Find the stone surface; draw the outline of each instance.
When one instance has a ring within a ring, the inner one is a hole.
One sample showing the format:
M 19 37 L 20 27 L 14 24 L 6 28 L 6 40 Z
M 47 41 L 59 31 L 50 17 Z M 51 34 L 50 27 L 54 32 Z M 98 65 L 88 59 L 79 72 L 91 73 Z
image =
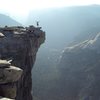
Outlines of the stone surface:
M 10 84 L 7 84 L 0 86 L 0 92 L 2 92 L 1 96 L 2 95 L 4 97 L 15 99 L 17 90 L 16 85 L 17 84 L 12 83 L 8 83 Z
M 87 40 L 83 42 L 73 46 L 69 47 L 66 48 L 63 53 L 59 64 L 59 71 L 61 72 L 60 75 L 61 75 L 59 81 L 60 79 L 59 86 L 59 92 L 60 96 L 59 100 L 100 100 L 100 76 L 99 78 L 100 74 L 100 33 L 98 33 L 98 35 L 94 38 L 90 40 Z
M 4 98 L 5 97 L 0 97 L 0 100 L 13 100 L 15 99 Z
M 21 69 L 14 66 L 9 66 L 9 68 L 0 68 L 0 84 L 8 83 L 13 82 L 19 81 L 18 80 L 21 76 L 23 71 Z
M 32 91 L 32 84 L 31 71 L 35 62 L 36 56 L 36 52 L 37 54 L 38 49 L 43 42 L 44 44 L 45 36 L 45 32 L 44 32 L 39 28 L 40 29 L 35 28 L 37 27 L 31 26 L 31 30 L 30 32 L 29 28 L 25 28 L 17 26 L 15 27 L 10 27 L 0 28 L 1 33 L 3 33 L 5 37 L 1 38 L 0 39 L 0 59 L 9 59 L 9 58 L 13 59 L 11 63 L 12 66 L 17 66 L 23 70 L 23 73 L 21 78 L 17 83 L 17 93 L 16 100 L 32 100 L 31 89 Z M 8 72 L 8 68 L 6 68 L 5 72 L 10 76 L 12 75 Z M 9 67 L 11 68 L 9 69 L 14 71 L 14 67 Z M 14 77 L 17 77 L 15 76 L 17 75 L 13 74 Z M 13 79 L 7 79 L 10 81 Z M 11 73 L 13 73 L 12 71 Z M 19 74 L 19 71 L 18 72 Z
M 15 98 L 16 96 L 17 89 L 16 86 L 15 82 L 17 82 L 21 76 L 23 71 L 19 68 L 14 66 L 13 65 L 12 67 L 10 62 L 13 60 L 6 61 L 8 60 L 0 60 L 0 96 L 6 97 L 9 98 Z
M 4 34 L 2 33 L 0 33 L 0 38 L 3 38 L 4 36 Z
M 0 68 L 10 68 L 8 67 L 12 64 L 6 60 L 0 60 Z

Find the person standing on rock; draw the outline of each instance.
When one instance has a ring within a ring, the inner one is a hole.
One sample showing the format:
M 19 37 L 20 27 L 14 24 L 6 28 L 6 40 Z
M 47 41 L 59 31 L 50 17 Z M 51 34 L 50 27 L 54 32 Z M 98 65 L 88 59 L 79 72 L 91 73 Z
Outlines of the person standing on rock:
M 39 25 L 39 21 L 36 22 L 38 28 Z

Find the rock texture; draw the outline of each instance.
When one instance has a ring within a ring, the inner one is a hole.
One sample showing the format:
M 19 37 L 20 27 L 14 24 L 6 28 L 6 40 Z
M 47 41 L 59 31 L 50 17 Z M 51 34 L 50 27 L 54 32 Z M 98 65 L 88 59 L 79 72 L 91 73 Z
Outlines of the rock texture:
M 9 65 L 11 64 L 5 60 L 0 60 L 0 84 L 3 84 L 11 82 L 15 82 L 21 77 L 22 71 L 20 68 L 13 66 Z
M 90 40 L 87 40 L 83 42 L 78 44 L 71 47 L 67 47 L 65 51 L 64 51 L 60 61 L 59 67 L 60 73 L 61 71 L 60 84 L 59 89 L 60 97 L 62 97 L 58 100 L 100 100 L 100 67 L 100 33 L 98 33 L 96 37 Z
M 8 69 L 12 70 L 13 77 L 11 77 L 7 79 L 6 81 L 12 80 L 13 79 L 17 80 L 17 77 L 19 78 L 19 76 L 15 77 L 14 70 L 15 68 L 17 71 L 21 68 L 23 71 L 22 77 L 20 79 L 17 83 L 16 91 L 17 90 L 16 100 L 32 100 L 31 90 L 32 88 L 31 69 L 32 70 L 36 57 L 36 52 L 37 54 L 38 49 L 43 42 L 44 42 L 45 38 L 45 31 L 44 33 L 41 29 L 41 27 L 36 27 L 32 26 L 26 27 L 19 26 L 11 27 L 5 26 L 4 28 L 0 28 L 0 59 L 7 60 L 12 60 L 11 64 L 12 66 Z M 9 91 L 13 91 L 16 90 L 12 88 L 12 89 L 9 90 L 8 85 L 7 87 L 8 83 L 7 85 L 6 83 L 5 90 Z M 7 73 L 10 77 L 12 75 L 8 73 Z M 18 68 L 13 67 L 16 66 L 20 67 Z M 9 92 L 7 92 L 8 94 L 9 96 Z M 15 84 L 12 84 L 13 87 L 14 87 L 13 85 Z M 5 73 L 7 72 L 6 70 Z
M 21 76 L 23 71 L 19 68 L 17 67 L 11 66 L 11 63 L 8 61 L 4 60 L 0 60 L 0 96 L 3 96 L 2 99 L 0 97 L 0 100 L 5 100 L 7 100 L 3 98 L 3 97 L 14 98 L 16 97 L 16 93 L 17 91 L 15 83 L 15 81 L 16 83 Z
M 13 100 L 15 99 L 4 98 L 5 97 L 0 97 L 0 100 Z

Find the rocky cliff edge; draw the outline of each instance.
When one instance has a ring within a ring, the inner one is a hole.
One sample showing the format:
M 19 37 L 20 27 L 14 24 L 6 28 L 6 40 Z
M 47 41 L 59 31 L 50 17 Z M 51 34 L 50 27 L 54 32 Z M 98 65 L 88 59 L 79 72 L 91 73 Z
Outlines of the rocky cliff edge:
M 43 42 L 44 44 L 45 38 L 45 32 L 41 30 L 41 27 L 35 27 L 32 25 L 28 27 L 16 26 L 10 27 L 6 26 L 4 27 L 0 27 L 0 100 L 14 100 L 12 99 L 21 100 L 32 100 L 32 94 L 31 96 L 32 88 L 32 84 L 31 71 L 35 62 L 36 56 L 36 52 L 37 54 L 38 49 Z M 10 99 L 7 99 L 8 98 Z

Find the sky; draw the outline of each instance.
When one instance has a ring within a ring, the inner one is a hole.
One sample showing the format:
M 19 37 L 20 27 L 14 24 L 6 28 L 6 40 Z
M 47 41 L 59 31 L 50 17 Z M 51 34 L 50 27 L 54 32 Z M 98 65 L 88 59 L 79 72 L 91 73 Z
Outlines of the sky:
M 10 16 L 18 18 L 19 17 L 24 16 L 21 18 L 25 17 L 23 18 L 27 18 L 28 15 L 31 10 L 36 10 L 34 11 L 41 9 L 39 10 L 44 9 L 45 9 L 57 7 L 73 6 L 76 5 L 74 6 L 79 5 L 83 5 L 96 4 L 100 4 L 100 0 L 0 0 L 0 12 L 3 13 L 1 12 L 8 14 Z

